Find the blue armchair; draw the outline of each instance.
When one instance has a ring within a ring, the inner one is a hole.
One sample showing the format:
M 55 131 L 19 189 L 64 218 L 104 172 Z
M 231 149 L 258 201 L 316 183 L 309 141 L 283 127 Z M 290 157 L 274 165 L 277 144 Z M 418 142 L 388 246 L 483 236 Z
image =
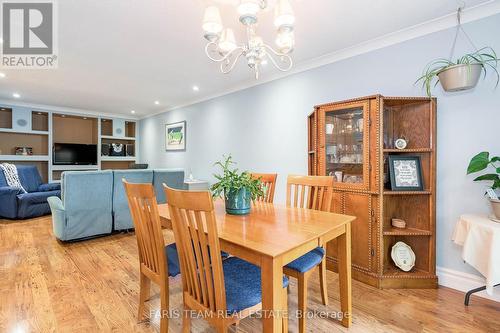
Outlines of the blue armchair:
M 53 196 L 61 197 L 60 184 L 43 184 L 41 177 L 36 166 L 22 165 L 18 165 L 17 169 L 20 181 L 27 193 L 21 193 L 20 189 L 8 187 L 4 174 L 0 170 L 0 218 L 23 219 L 36 217 L 50 214 L 50 208 L 46 198 Z

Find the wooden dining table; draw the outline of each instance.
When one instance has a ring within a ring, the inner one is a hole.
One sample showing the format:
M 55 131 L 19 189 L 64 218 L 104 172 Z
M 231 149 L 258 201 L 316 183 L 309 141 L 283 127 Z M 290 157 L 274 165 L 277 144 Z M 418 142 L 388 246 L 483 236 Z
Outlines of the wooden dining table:
M 293 208 L 277 204 L 257 202 L 253 203 L 250 214 L 241 216 L 226 214 L 223 200 L 217 200 L 214 204 L 220 245 L 222 250 L 256 265 L 261 268 L 263 332 L 282 333 L 282 316 L 284 308 L 282 302 L 282 288 L 283 266 L 287 264 L 319 246 L 323 246 L 330 240 L 337 239 L 338 249 L 338 264 L 341 311 L 341 324 L 348 328 L 352 323 L 351 278 L 351 223 L 356 217 L 302 208 Z M 172 229 L 168 204 L 163 204 L 158 207 L 163 228 Z

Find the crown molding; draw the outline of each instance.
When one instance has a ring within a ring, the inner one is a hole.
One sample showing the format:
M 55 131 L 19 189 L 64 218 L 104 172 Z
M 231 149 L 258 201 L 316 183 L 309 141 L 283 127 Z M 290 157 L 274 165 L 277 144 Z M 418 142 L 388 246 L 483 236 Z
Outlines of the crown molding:
M 257 81 L 253 80 L 249 81 L 245 81 L 219 93 L 192 100 L 188 102 L 161 110 L 152 114 L 142 116 L 138 119 L 145 119 L 170 111 L 186 107 L 253 87 L 289 76 L 295 74 L 330 64 L 359 55 L 397 44 L 456 26 L 456 13 L 454 12 L 432 20 L 431 20 L 388 34 L 360 43 L 356 45 L 323 55 L 319 57 L 296 64 L 289 72 L 284 73 L 280 72 L 268 75 L 264 78 Z M 500 13 L 500 0 L 492 0 L 469 8 L 465 8 L 462 13 L 462 24 L 471 22 L 495 15 Z
M 119 118 L 129 120 L 139 120 L 140 118 L 136 116 L 131 116 L 122 114 L 103 112 L 70 107 L 66 107 L 51 105 L 33 103 L 25 102 L 21 102 L 17 100 L 4 99 L 0 99 L 0 105 L 8 107 L 24 107 L 33 109 L 35 111 L 41 111 L 54 112 L 72 115 L 102 117 Z

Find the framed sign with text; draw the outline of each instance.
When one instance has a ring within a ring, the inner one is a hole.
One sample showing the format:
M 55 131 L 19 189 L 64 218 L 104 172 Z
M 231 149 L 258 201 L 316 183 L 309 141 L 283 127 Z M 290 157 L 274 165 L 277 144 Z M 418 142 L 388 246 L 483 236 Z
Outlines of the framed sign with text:
M 389 169 L 391 184 L 391 189 L 394 191 L 423 191 L 424 188 L 421 165 L 421 161 L 419 156 L 411 156 L 389 155 L 388 162 L 389 160 Z

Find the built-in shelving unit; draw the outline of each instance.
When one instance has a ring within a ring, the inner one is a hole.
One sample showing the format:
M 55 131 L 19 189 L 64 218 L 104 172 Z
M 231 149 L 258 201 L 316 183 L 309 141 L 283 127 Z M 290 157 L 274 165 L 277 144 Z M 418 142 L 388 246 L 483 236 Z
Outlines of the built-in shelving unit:
M 101 156 L 101 161 L 136 161 L 136 157 L 134 156 Z
M 27 155 L 29 156 L 21 155 L 0 155 L 0 161 L 49 161 L 49 156 L 47 155 Z
M 114 140 L 130 141 L 134 141 L 137 139 L 134 137 L 117 137 L 113 136 L 101 135 L 101 139 Z
M 70 112 L 53 111 L 12 105 L 0 105 L 0 162 L 9 162 L 17 164 L 29 164 L 37 166 L 44 181 L 59 181 L 63 171 L 78 171 L 108 169 L 127 169 L 131 163 L 136 162 L 137 151 L 136 144 L 136 121 L 131 119 L 114 118 L 85 114 L 77 114 Z M 98 148 L 97 165 L 52 165 L 52 148 L 54 143 L 66 143 L 95 144 Z M 102 156 L 102 143 L 107 144 L 115 143 L 127 145 L 134 156 Z M 32 155 L 16 155 L 16 147 L 32 147 Z

